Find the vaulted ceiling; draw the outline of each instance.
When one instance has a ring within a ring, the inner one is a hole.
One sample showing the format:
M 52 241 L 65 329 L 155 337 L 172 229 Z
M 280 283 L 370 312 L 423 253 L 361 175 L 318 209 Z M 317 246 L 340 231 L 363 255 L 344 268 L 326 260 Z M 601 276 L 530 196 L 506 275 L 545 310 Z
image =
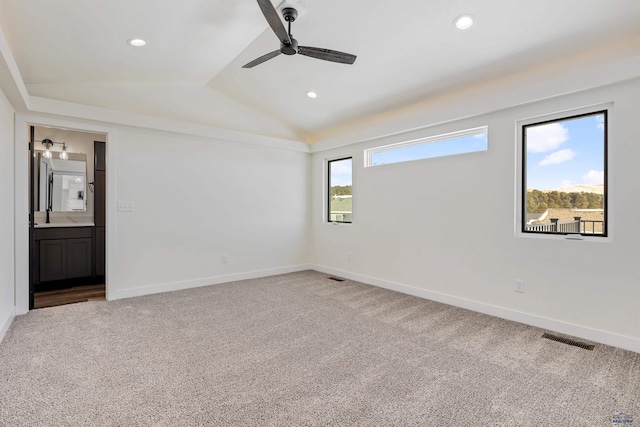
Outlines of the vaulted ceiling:
M 383 0 L 272 0 L 275 7 L 294 6 L 301 12 L 291 31 L 301 45 L 316 46 L 357 54 L 355 65 L 336 64 L 302 56 L 279 56 L 256 67 L 243 70 L 242 65 L 263 54 L 278 49 L 280 43 L 265 20 L 255 0 L 136 0 L 82 1 L 0 0 L 0 23 L 29 95 L 250 133 L 311 142 L 331 130 L 446 93 L 482 85 L 534 69 L 614 48 L 622 43 L 640 44 L 640 1 L 634 0 L 585 1 L 581 0 L 508 1 L 504 0 L 406 0 L 402 2 Z M 474 15 L 475 25 L 465 32 L 455 28 L 453 20 L 464 13 Z M 135 48 L 126 42 L 135 36 L 147 40 L 147 46 Z M 319 95 L 313 100 L 305 95 L 311 89 Z

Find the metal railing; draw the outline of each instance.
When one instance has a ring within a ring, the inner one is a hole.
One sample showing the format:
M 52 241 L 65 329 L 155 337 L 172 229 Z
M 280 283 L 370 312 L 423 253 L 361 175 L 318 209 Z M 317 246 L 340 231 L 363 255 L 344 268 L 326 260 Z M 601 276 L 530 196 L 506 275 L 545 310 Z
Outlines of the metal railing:
M 580 233 L 585 234 L 604 234 L 604 221 L 588 220 L 582 220 L 581 223 Z
M 582 220 L 581 217 L 574 217 L 574 221 L 564 222 L 559 222 L 559 218 L 550 218 L 551 223 L 539 224 L 529 224 L 525 225 L 525 231 L 536 232 L 561 233 L 597 234 L 604 234 L 604 221 L 596 220 Z

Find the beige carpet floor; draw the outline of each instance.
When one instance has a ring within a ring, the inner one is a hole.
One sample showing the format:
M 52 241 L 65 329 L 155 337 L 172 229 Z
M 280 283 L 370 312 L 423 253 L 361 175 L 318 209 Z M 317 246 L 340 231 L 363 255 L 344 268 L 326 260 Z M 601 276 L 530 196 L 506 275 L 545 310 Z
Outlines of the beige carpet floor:
M 16 318 L 0 347 L 0 426 L 535 426 L 610 426 L 623 417 L 640 426 L 640 354 L 598 344 L 590 351 L 541 338 L 543 330 L 351 281 L 336 282 L 315 271 L 303 272 L 116 301 L 89 302 L 37 310 Z

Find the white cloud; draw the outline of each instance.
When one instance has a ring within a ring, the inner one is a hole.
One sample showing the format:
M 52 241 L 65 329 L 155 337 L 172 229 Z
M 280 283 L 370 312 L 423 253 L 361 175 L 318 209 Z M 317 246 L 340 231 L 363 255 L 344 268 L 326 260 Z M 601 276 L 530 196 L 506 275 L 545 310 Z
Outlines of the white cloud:
M 561 180 L 560 188 L 564 188 L 571 187 L 573 185 L 571 181 L 569 180 L 563 180 L 562 182 Z
M 599 115 L 595 117 L 597 124 L 597 128 L 601 130 L 604 130 L 604 115 Z
M 571 149 L 564 149 L 552 153 L 546 156 L 539 164 L 541 166 L 545 166 L 553 164 L 558 164 L 566 162 L 572 160 L 576 156 L 576 152 Z
M 526 139 L 527 151 L 530 152 L 541 153 L 554 150 L 569 139 L 569 133 L 566 127 L 559 123 L 552 123 L 550 124 L 537 126 L 527 128 Z
M 587 184 L 595 185 L 600 184 L 604 184 L 604 171 L 602 171 L 590 170 L 588 173 L 582 176 L 584 183 Z

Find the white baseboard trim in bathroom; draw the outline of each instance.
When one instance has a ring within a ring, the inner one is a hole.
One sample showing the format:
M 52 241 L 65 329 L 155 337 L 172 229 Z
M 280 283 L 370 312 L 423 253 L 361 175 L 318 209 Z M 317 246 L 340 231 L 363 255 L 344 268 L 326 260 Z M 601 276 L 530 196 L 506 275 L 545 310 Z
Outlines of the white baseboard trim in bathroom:
M 628 350 L 640 353 L 640 340 L 634 338 L 544 317 L 539 316 L 502 307 L 479 302 L 438 292 L 431 291 L 385 280 L 320 265 L 313 265 L 311 268 L 319 272 L 348 279 L 383 288 L 478 312 L 536 327 Z
M 119 290 L 108 290 L 107 299 L 114 300 L 134 297 L 158 293 L 182 290 L 192 288 L 212 285 L 242 280 L 254 279 L 259 278 L 313 269 L 310 265 L 303 264 L 291 266 L 261 270 L 202 278 L 193 280 L 166 283 L 135 288 L 131 288 Z

